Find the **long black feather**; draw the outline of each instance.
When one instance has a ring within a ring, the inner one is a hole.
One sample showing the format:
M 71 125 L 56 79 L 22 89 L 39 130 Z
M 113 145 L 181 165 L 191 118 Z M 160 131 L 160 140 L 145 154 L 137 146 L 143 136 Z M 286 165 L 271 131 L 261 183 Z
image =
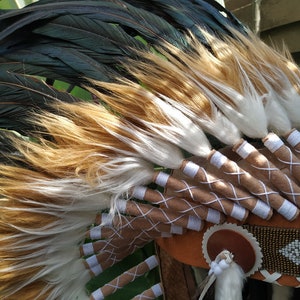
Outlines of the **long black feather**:
M 19 61 L 32 67 L 26 70 L 24 67 L 27 74 L 43 76 L 68 82 L 72 84 L 82 85 L 83 83 L 87 83 L 84 77 L 107 81 L 116 76 L 114 70 L 107 65 L 101 63 L 102 59 L 108 59 L 108 55 L 99 57 L 96 52 L 86 49 L 76 47 L 76 45 L 72 45 L 64 42 L 57 42 L 50 39 L 46 40 L 41 40 L 38 44 L 29 46 L 24 49 L 19 49 L 10 53 L 4 57 L 10 61 Z M 45 70 L 49 69 L 51 72 L 40 73 L 43 69 Z M 56 78 L 55 74 L 60 74 Z
M 219 35 L 226 34 L 231 34 L 230 28 L 234 28 L 241 32 L 245 32 L 247 30 L 244 26 L 231 12 L 227 10 L 217 2 L 213 0 L 165 0 L 154 0 L 150 1 L 144 0 L 125 0 L 134 6 L 141 8 L 145 10 L 151 11 L 165 19 L 176 28 L 179 28 L 184 31 L 190 30 L 205 43 L 205 39 L 201 34 L 198 27 L 204 28 L 212 33 Z
M 120 56 L 125 55 L 131 56 L 133 52 L 129 49 L 143 49 L 145 48 L 143 43 L 127 34 L 121 27 L 114 24 L 102 22 L 102 21 L 85 16 L 79 16 L 68 15 L 59 17 L 36 29 L 33 32 L 46 36 L 65 41 L 78 45 L 80 47 L 88 49 L 100 54 L 109 54 L 110 59 L 113 63 L 115 54 Z
M 103 81 L 112 81 L 121 76 L 128 76 L 120 64 L 126 62 L 127 58 L 141 59 L 135 50 L 140 50 L 158 45 L 162 46 L 167 42 L 188 51 L 189 46 L 185 36 L 188 31 L 192 31 L 203 44 L 207 43 L 199 28 L 204 28 L 214 34 L 230 34 L 230 26 L 244 33 L 244 27 L 227 11 L 221 6 L 213 1 L 193 0 L 160 0 L 142 1 L 132 0 L 80 1 L 69 0 L 61 1 L 41 0 L 20 10 L 13 10 L 0 14 L 0 53 L 1 57 L 0 64 L 1 89 L 0 110 L 0 127 L 18 130 L 22 132 L 27 131 L 30 127 L 25 118 L 33 108 L 46 108 L 45 102 L 53 102 L 55 90 L 49 87 L 45 90 L 45 85 L 37 80 L 23 75 L 43 76 L 50 82 L 57 80 L 63 81 L 75 86 L 83 86 L 87 84 L 86 77 Z M 66 96 L 62 95 L 62 101 L 70 101 Z
M 165 41 L 181 46 L 186 44 L 184 37 L 176 29 L 163 19 L 149 12 L 132 6 L 124 2 L 118 1 L 118 4 L 107 1 L 74 1 L 70 2 L 48 3 L 39 2 L 37 5 L 26 7 L 22 10 L 12 11 L 0 16 L 0 28 L 4 28 L 0 33 L 0 40 L 4 40 L 10 36 L 24 30 L 29 31 L 32 27 L 36 28 L 47 21 L 59 16 L 68 15 L 84 15 L 92 19 L 100 20 L 107 23 L 118 24 L 121 26 L 130 28 L 130 32 L 138 33 L 144 36 L 151 41 L 155 43 Z
M 80 101 L 68 93 L 58 91 L 47 85 L 42 81 L 32 77 L 10 72 L 0 71 L 0 89 L 1 93 L 0 104 L 0 128 L 11 130 L 15 130 L 26 135 L 35 128 L 28 120 L 31 113 L 44 109 L 51 110 L 51 103 L 57 100 L 70 103 Z
M 52 3 L 41 2 L 18 11 L 12 11 L 0 16 L 0 27 L 6 28 L 0 32 L 0 55 L 10 61 L 18 61 L 44 68 L 48 68 L 68 82 L 79 85 L 86 82 L 82 79 L 86 77 L 110 82 L 121 71 L 119 62 L 125 58 L 135 56 L 136 52 L 131 49 L 144 49 L 145 45 L 135 38 L 139 35 L 150 44 L 167 41 L 183 48 L 186 43 L 183 35 L 163 19 L 145 10 L 139 9 L 120 1 L 113 2 L 109 1 L 79 1 Z M 37 73 L 29 73 L 35 75 Z

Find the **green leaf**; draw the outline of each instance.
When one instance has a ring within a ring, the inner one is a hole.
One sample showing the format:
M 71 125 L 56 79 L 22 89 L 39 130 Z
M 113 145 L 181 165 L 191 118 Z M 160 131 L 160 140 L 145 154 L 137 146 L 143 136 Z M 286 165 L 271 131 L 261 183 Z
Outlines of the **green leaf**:
M 131 255 L 126 257 L 120 262 L 111 267 L 106 270 L 101 274 L 91 280 L 86 286 L 87 290 L 91 293 L 105 284 L 109 282 L 124 272 L 135 266 L 143 261 L 155 253 L 154 243 L 149 243 L 143 248 L 138 250 Z M 160 281 L 158 269 L 157 267 L 149 272 L 135 280 L 113 294 L 106 297 L 105 299 L 110 300 L 127 300 L 131 299 L 136 295 L 141 293 L 152 286 Z
M 21 8 L 27 5 L 37 1 L 38 0 L 0 0 L 0 9 L 14 9 Z

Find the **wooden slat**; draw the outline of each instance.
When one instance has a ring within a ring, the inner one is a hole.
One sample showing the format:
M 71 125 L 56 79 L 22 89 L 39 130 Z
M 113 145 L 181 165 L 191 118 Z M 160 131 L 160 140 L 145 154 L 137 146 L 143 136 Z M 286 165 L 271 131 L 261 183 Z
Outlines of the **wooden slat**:
M 232 10 L 233 14 L 246 25 L 250 28 L 253 29 L 254 23 L 254 13 L 252 5 L 248 5 L 241 8 L 238 8 L 234 10 Z
M 271 41 L 280 47 L 284 41 L 292 53 L 296 52 L 300 52 L 300 41 L 299 37 L 300 29 L 300 0 L 261 0 L 261 22 L 260 26 L 261 32 L 261 38 L 271 45 Z M 235 15 L 235 16 L 252 29 L 254 28 L 254 5 L 253 7 L 254 0 L 225 0 L 226 8 L 232 11 Z
M 279 46 L 279 48 L 282 48 L 283 41 L 285 43 L 290 51 L 291 52 L 300 52 L 300 42 L 299 38 L 300 28 L 300 21 L 298 22 L 292 23 L 285 26 L 278 27 L 274 29 L 262 32 L 261 34 L 261 38 L 269 44 L 272 45 L 272 43 Z
M 262 31 L 281 26 L 291 23 L 295 22 L 300 21 L 300 0 L 269 0 L 267 1 L 262 1 L 261 6 L 262 15 L 261 16 L 261 29 Z
M 159 256 L 160 264 L 160 268 L 161 278 L 164 288 L 164 300 L 189 300 L 194 299 L 194 295 L 196 294 L 196 285 L 195 280 L 193 276 L 191 267 L 180 262 L 171 257 L 166 251 L 161 248 L 157 247 L 157 255 Z
M 251 5 L 252 1 L 253 0 L 225 0 L 225 5 L 228 10 L 233 11 L 239 8 L 243 8 L 242 7 Z
M 269 0 L 267 1 L 261 1 L 261 31 L 263 31 L 289 24 L 295 22 L 300 21 L 300 0 Z M 254 0 L 227 0 L 225 3 L 227 9 L 231 10 L 237 17 L 251 27 L 252 27 L 254 18 L 254 4 L 253 6 Z

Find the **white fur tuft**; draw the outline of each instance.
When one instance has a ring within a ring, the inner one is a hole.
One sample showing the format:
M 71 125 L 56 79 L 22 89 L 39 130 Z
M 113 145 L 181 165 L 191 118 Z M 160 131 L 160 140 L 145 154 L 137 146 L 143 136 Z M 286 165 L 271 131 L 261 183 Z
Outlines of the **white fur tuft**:
M 164 97 L 165 100 L 192 120 L 196 124 L 197 124 L 206 132 L 214 136 L 222 142 L 226 144 L 231 145 L 235 144 L 241 137 L 240 131 L 234 123 L 233 123 L 223 114 L 217 108 L 212 102 L 210 106 L 212 111 L 211 110 L 212 117 L 210 118 L 204 114 L 200 115 L 197 115 L 193 112 L 185 105 L 182 103 L 177 102 L 171 99 Z
M 232 262 L 229 267 L 225 270 L 219 275 L 217 277 L 215 287 L 215 300 L 242 300 L 242 293 L 245 276 L 243 271 L 240 266 L 233 262 Z
M 286 111 L 283 107 L 277 100 L 277 95 L 272 91 L 274 90 L 269 90 L 268 94 L 264 95 L 265 105 L 265 110 L 268 122 L 268 124 L 269 130 L 273 131 L 278 134 L 280 135 L 284 135 L 291 130 L 291 124 L 290 120 Z
M 39 214 L 41 218 L 47 218 L 48 215 L 52 215 L 57 218 L 46 226 L 38 228 L 30 228 L 30 224 L 23 227 L 18 227 L 18 233 L 5 239 L 7 242 L 11 241 L 10 245 L 11 249 L 4 250 L 17 253 L 24 250 L 30 254 L 17 256 L 13 260 L 10 270 L 24 270 L 28 268 L 39 267 L 40 269 L 34 276 L 30 277 L 18 285 L 18 290 L 34 281 L 41 279 L 48 283 L 47 288 L 51 291 L 48 300 L 61 299 L 72 300 L 84 296 L 84 284 L 91 278 L 87 269 L 86 269 L 80 256 L 78 245 L 84 240 L 86 229 L 91 223 L 95 216 L 99 200 L 97 196 L 85 202 L 85 208 L 82 212 L 83 204 L 79 202 L 86 200 L 74 200 L 68 203 L 56 204 L 57 205 L 24 200 L 20 201 L 29 202 L 30 208 L 6 208 L 12 210 L 18 210 L 22 216 L 22 212 L 31 212 L 34 214 Z M 86 296 L 79 299 L 88 299 Z M 2 270 L 0 272 L 7 272 L 8 270 Z M 15 290 L 10 293 L 16 292 Z
M 207 156 L 210 151 L 211 147 L 209 142 L 207 138 L 202 129 L 198 126 L 189 118 L 181 112 L 181 111 L 168 103 L 172 100 L 161 94 L 161 98 L 153 96 L 152 100 L 165 115 L 170 124 L 169 126 L 162 126 L 159 124 L 153 124 L 146 123 L 147 126 L 151 127 L 158 135 L 174 144 L 183 149 L 195 155 L 202 156 Z
M 266 136 L 268 132 L 267 127 L 267 121 L 261 97 L 257 92 L 244 70 L 240 66 L 240 74 L 243 85 L 243 95 L 228 85 L 218 82 L 198 72 L 197 75 L 216 89 L 228 97 L 234 104 L 234 107 L 222 99 L 210 89 L 199 82 L 199 86 L 203 89 L 207 96 L 226 116 L 229 120 L 235 124 L 242 133 L 252 138 L 262 138 Z
M 295 89 L 295 88 L 290 85 L 289 88 L 281 90 L 281 95 L 278 95 L 278 98 L 281 104 L 285 109 L 291 122 L 291 127 L 300 128 L 300 117 L 299 119 L 300 111 L 300 96 Z
M 233 145 L 237 143 L 240 139 L 241 137 L 241 133 L 239 128 L 223 114 L 213 105 L 212 104 L 213 114 L 213 118 L 212 118 L 215 125 L 210 129 L 207 128 L 207 131 L 216 137 L 222 142 L 228 145 Z
M 159 138 L 154 134 L 146 131 L 138 127 L 131 124 L 127 126 L 123 124 L 121 129 L 128 132 L 132 137 L 127 137 L 119 134 L 115 132 L 109 132 L 121 141 L 131 147 L 137 152 L 136 156 L 140 156 L 146 160 L 151 162 L 157 165 L 165 167 L 174 169 L 178 169 L 181 164 L 183 159 L 183 155 L 180 149 L 176 146 L 167 141 L 163 140 Z
M 272 66 L 276 75 L 276 80 L 267 75 L 268 81 L 271 81 L 275 88 L 272 92 L 275 94 L 275 98 L 285 110 L 289 119 L 291 123 L 291 127 L 299 128 L 300 126 L 299 113 L 300 115 L 300 96 L 295 87 L 290 81 L 286 74 L 280 69 Z M 294 84 L 300 89 L 300 78 L 293 71 L 289 74 L 292 75 L 295 82 Z
M 120 195 L 128 191 L 132 186 L 149 184 L 152 180 L 153 174 L 153 165 L 145 160 L 141 158 L 135 157 L 117 157 L 108 162 L 104 164 L 99 165 L 99 173 L 97 187 L 99 190 L 108 192 L 114 194 Z M 103 171 L 106 174 L 102 175 Z M 147 153 L 151 156 L 150 152 Z

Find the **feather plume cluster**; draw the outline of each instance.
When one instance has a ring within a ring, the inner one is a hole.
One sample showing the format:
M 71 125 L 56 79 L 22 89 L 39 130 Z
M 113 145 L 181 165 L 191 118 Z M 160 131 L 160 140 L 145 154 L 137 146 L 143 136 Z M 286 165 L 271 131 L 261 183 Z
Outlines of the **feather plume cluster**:
M 115 203 L 121 197 L 127 198 L 131 188 L 152 183 L 155 167 L 179 169 L 184 158 L 183 151 L 205 158 L 212 149 L 208 136 L 214 136 L 222 143 L 233 146 L 243 135 L 252 138 L 264 138 L 271 129 L 282 135 L 299 126 L 300 100 L 300 72 L 289 56 L 275 52 L 247 30 L 228 12 L 226 18 L 221 12 L 225 10 L 216 4 L 204 1 L 76 1 L 57 2 L 42 1 L 23 10 L 10 12 L 1 15 L 0 22 L 8 25 L 0 34 L 0 52 L 5 63 L 1 63 L 1 85 L 7 89 L 1 104 L 1 117 L 4 113 L 5 101 L 13 100 L 16 112 L 13 116 L 11 126 L 4 126 L 35 138 L 28 141 L 12 135 L 8 137 L 18 156 L 9 155 L 9 164 L 0 165 L 0 265 L 0 299 L 87 299 L 82 282 L 87 282 L 90 276 L 79 256 L 78 246 L 84 239 L 85 230 L 93 223 L 96 212 L 106 209 L 116 212 Z M 81 86 L 93 94 L 94 102 L 85 102 L 45 85 L 29 75 L 40 75 L 61 80 Z M 21 33 L 33 38 L 34 43 L 22 41 Z M 31 114 L 21 120 L 20 114 Z M 33 102 L 26 106 L 26 99 Z M 29 72 L 23 77 L 22 70 Z M 137 35 L 145 40 L 140 42 Z

